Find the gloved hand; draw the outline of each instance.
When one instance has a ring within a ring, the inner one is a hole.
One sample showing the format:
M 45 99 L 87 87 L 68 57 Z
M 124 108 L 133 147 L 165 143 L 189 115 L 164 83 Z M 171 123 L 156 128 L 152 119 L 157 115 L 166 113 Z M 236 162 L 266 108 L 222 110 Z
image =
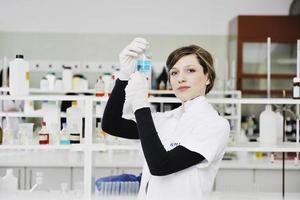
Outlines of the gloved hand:
M 132 106 L 133 113 L 135 113 L 135 111 L 141 108 L 150 107 L 150 103 L 148 101 L 148 83 L 145 75 L 139 72 L 134 72 L 130 77 L 128 84 L 125 89 L 126 96 L 125 97 L 125 103 Z
M 124 81 L 129 79 L 130 75 L 134 72 L 135 68 L 136 61 L 139 55 L 140 54 L 144 52 L 149 46 L 149 42 L 145 41 L 147 40 L 143 38 L 135 38 L 130 44 L 123 49 L 119 55 L 120 68 L 119 79 Z

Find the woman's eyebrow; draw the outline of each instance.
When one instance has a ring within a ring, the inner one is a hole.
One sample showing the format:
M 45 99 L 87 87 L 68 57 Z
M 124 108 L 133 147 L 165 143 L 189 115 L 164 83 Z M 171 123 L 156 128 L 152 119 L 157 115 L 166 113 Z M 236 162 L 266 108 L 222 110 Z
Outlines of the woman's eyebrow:
M 182 66 L 185 68 L 190 67 L 194 67 L 196 65 L 192 64 L 187 64 L 189 65 Z M 170 70 L 174 69 L 178 70 L 178 68 L 174 67 L 173 66 Z

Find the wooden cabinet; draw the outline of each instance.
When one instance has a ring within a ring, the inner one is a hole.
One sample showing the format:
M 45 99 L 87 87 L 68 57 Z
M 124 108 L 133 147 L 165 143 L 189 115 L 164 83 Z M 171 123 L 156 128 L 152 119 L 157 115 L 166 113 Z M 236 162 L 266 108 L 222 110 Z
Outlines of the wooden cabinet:
M 292 80 L 296 75 L 296 49 L 297 39 L 300 39 L 300 16 L 239 16 L 232 20 L 229 25 L 229 60 L 236 60 L 236 88 L 242 91 L 242 96 L 252 96 L 267 97 L 267 37 L 271 37 L 272 42 L 271 49 L 271 93 L 272 97 L 276 96 L 278 97 L 282 96 L 282 91 L 286 90 L 288 96 L 291 96 Z

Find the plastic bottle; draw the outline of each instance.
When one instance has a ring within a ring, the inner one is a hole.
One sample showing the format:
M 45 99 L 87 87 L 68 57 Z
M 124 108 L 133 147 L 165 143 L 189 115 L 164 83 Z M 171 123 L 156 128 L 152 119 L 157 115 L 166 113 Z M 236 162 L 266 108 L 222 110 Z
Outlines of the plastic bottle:
M 260 140 L 260 144 L 263 145 L 276 145 L 277 141 L 277 134 L 278 132 L 276 124 L 277 120 L 277 116 L 276 115 L 272 110 L 272 109 L 271 105 L 266 105 L 265 109 L 260 115 Z
M 56 77 L 54 72 L 49 72 L 48 74 L 47 72 L 46 79 L 48 80 L 49 86 L 49 90 L 54 90 L 55 86 Z
M 276 121 L 277 119 L 276 123 L 277 131 L 277 135 L 278 141 L 282 141 L 283 135 L 283 117 L 281 113 L 280 112 L 276 112 Z
M 10 120 L 11 119 L 7 118 L 7 124 L 3 131 L 3 144 L 6 145 L 12 145 L 14 142 L 14 135 L 15 131 L 12 128 L 10 124 Z
M 82 119 L 81 110 L 77 107 L 77 103 L 76 101 L 72 101 L 72 106 L 70 107 L 66 110 L 67 118 L 67 129 L 70 135 L 70 143 L 80 143 L 80 139 L 82 138 Z
M 63 123 L 63 127 L 61 131 L 60 132 L 60 144 L 70 144 L 70 140 L 69 133 L 68 134 L 66 123 Z
M 0 189 L 2 192 L 0 192 L 0 193 L 5 192 L 5 193 L 14 194 L 17 192 L 18 188 L 18 178 L 13 175 L 13 169 L 7 169 L 6 172 L 5 176 L 2 178 L 1 183 L 2 181 Z
M 46 77 L 43 77 L 40 81 L 40 89 L 45 90 L 49 90 L 49 83 Z
M 24 56 L 22 55 L 16 55 L 16 59 L 15 59 L 9 63 L 10 74 L 9 77 L 9 84 L 10 94 L 18 96 L 27 95 L 29 94 L 29 81 L 30 77 L 29 72 L 29 64 L 28 62 L 24 60 Z
M 102 76 L 99 76 L 99 77 L 95 85 L 96 96 L 99 97 L 101 97 L 105 95 L 105 84 L 102 78 Z
M 42 127 L 38 134 L 39 136 L 39 144 L 41 145 L 45 144 L 49 144 L 49 133 L 46 127 L 46 122 L 42 122 Z
M 68 91 L 72 90 L 72 84 L 73 74 L 71 68 L 72 67 L 64 66 L 63 65 L 62 79 L 63 83 L 63 87 L 64 91 Z

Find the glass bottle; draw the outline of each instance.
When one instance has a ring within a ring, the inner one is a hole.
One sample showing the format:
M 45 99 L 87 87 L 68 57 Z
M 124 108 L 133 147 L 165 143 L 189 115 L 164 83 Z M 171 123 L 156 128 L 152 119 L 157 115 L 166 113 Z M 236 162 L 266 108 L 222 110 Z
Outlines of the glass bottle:
M 46 127 L 46 122 L 42 122 L 42 127 L 38 134 L 39 142 L 40 145 L 49 144 L 49 133 Z
M 69 134 L 67 130 L 66 123 L 63 123 L 63 127 L 61 131 L 60 132 L 60 144 L 70 144 L 70 138 Z
M 96 95 L 97 97 L 101 97 L 105 95 L 105 84 L 103 79 L 102 76 L 99 76 L 99 77 L 95 85 L 95 89 Z
M 114 87 L 115 83 L 115 75 L 111 75 L 111 78 L 109 82 L 108 95 L 110 96 Z

